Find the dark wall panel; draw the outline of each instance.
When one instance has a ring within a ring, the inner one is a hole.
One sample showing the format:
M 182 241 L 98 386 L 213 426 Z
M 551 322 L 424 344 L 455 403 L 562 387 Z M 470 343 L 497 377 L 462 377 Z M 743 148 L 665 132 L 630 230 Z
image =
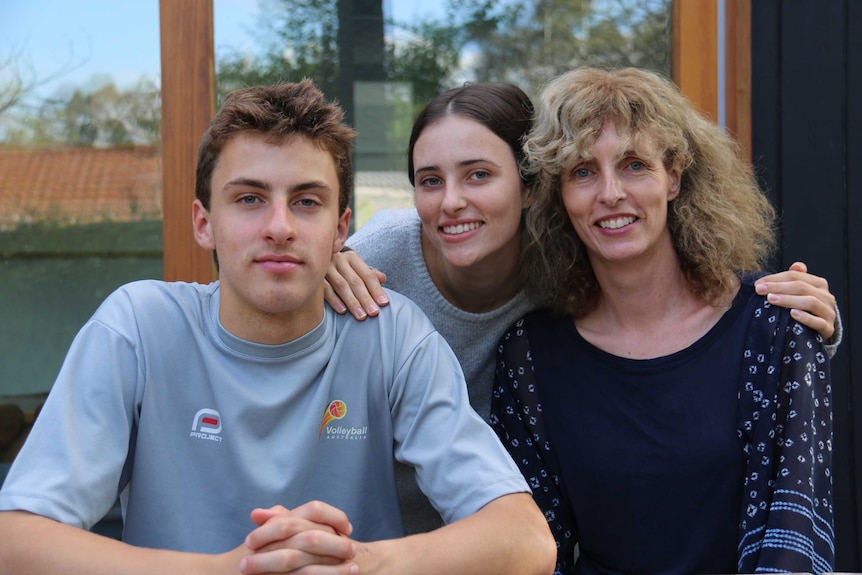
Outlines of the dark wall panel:
M 846 173 L 847 177 L 845 209 L 847 234 L 845 249 L 845 259 L 847 270 L 845 293 L 847 297 L 842 299 L 843 311 L 848 327 L 842 354 L 848 361 L 848 376 L 852 385 L 851 402 L 853 411 L 856 415 L 852 428 L 853 432 L 857 486 L 853 503 L 857 519 L 857 531 L 855 541 L 856 563 L 846 568 L 862 572 L 862 513 L 862 423 L 862 333 L 854 338 L 850 326 L 862 327 L 862 235 L 862 227 L 858 224 L 862 216 L 862 33 L 862 2 L 848 0 L 846 4 L 847 14 L 845 29 L 847 44 L 846 58 L 847 66 L 847 124 Z
M 777 206 L 780 202 L 779 192 L 781 188 L 779 163 L 780 151 L 779 125 L 781 114 L 779 48 L 781 39 L 778 14 L 778 0 L 763 0 L 752 3 L 752 32 L 751 36 L 752 84 L 752 157 L 761 186 Z
M 838 1 L 796 1 L 781 3 L 780 80 L 781 113 L 780 122 L 781 146 L 780 166 L 781 174 L 780 205 L 782 209 L 784 264 L 797 258 L 807 261 L 816 272 L 835 279 L 843 271 L 839 248 L 845 233 L 842 200 L 844 193 L 844 105 L 843 11 Z
M 847 31 L 862 29 L 862 4 L 849 0 L 760 0 L 752 3 L 752 140 L 753 156 L 761 181 L 782 214 L 781 251 L 775 264 L 782 269 L 797 259 L 807 262 L 810 270 L 827 278 L 837 298 L 845 324 L 844 341 L 832 363 L 835 434 L 834 450 L 837 563 L 838 571 L 862 571 L 860 522 L 862 491 L 862 361 L 862 350 L 853 338 L 852 325 L 860 325 L 860 311 L 849 296 L 860 292 L 862 232 L 850 224 L 862 217 L 862 200 L 859 193 L 862 182 L 862 126 L 862 54 L 858 32 L 855 39 Z

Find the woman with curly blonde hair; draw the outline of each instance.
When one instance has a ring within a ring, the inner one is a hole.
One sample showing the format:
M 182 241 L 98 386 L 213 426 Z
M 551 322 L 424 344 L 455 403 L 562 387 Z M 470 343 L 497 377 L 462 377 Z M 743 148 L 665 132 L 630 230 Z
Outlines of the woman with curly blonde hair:
M 833 570 L 834 544 L 831 474 L 832 419 L 829 362 L 821 337 L 756 291 L 755 283 L 774 244 L 774 212 L 732 139 L 698 112 L 668 79 L 637 69 L 604 70 L 585 68 L 566 73 L 547 84 L 534 126 L 525 143 L 527 176 L 536 180 L 525 222 L 529 240 L 523 248 L 532 298 L 546 309 L 527 314 L 500 341 L 491 422 L 526 476 L 559 544 L 557 572 L 578 574 L 645 572 L 708 573 L 783 571 L 820 573 Z
M 761 269 L 774 246 L 773 226 L 776 212 L 757 186 L 750 165 L 740 160 L 737 144 L 720 127 L 704 118 L 673 85 L 641 70 L 629 69 L 612 72 L 595 69 L 580 69 L 557 79 L 544 93 L 545 105 L 558 113 L 541 115 L 527 144 L 529 167 L 539 181 L 526 223 L 531 241 L 526 250 L 526 260 L 540 300 L 555 308 L 580 317 L 594 306 L 599 290 L 581 242 L 570 223 L 559 189 L 563 169 L 588 152 L 608 121 L 625 127 L 634 150 L 646 140 L 663 152 L 662 160 L 666 169 L 679 168 L 682 174 L 679 196 L 668 207 L 668 227 L 682 267 L 695 292 L 709 302 L 721 297 L 733 283 L 737 270 Z

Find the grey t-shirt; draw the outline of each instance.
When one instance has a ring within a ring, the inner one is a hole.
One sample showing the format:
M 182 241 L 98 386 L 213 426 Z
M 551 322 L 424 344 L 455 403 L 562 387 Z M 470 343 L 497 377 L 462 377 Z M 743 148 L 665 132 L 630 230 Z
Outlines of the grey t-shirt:
M 214 553 L 236 548 L 254 527 L 248 516 L 253 508 L 280 504 L 290 508 L 318 498 L 346 511 L 359 541 L 398 537 L 402 532 L 392 457 L 416 467 L 420 484 L 448 523 L 465 517 L 500 495 L 529 491 L 520 473 L 489 427 L 469 408 L 461 368 L 447 345 L 415 304 L 392 292 L 392 304 L 373 321 L 359 322 L 326 309 L 323 321 L 309 333 L 284 345 L 262 345 L 235 338 L 218 323 L 219 286 L 145 281 L 125 285 L 109 297 L 78 334 L 29 439 L 13 465 L 0 494 L 1 510 L 22 509 L 87 529 L 107 512 L 120 493 L 125 523 L 124 541 L 141 546 Z

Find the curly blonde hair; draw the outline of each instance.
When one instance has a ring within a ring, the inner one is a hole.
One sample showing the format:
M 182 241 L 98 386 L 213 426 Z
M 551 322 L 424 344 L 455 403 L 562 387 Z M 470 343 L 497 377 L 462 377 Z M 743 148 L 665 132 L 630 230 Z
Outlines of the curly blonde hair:
M 775 211 L 757 184 L 750 164 L 742 158 L 738 144 L 719 126 L 705 118 L 672 82 L 654 73 L 632 68 L 609 70 L 582 67 L 555 78 L 544 89 L 532 131 L 525 142 L 524 171 L 534 179 L 532 202 L 526 216 L 526 241 L 524 256 L 530 292 L 537 302 L 556 311 L 581 317 L 595 308 L 600 291 L 582 243 L 569 220 L 560 192 L 561 174 L 586 154 L 609 121 L 637 148 L 645 140 L 662 152 L 665 168 L 677 167 L 681 171 L 680 193 L 668 206 L 668 226 L 683 269 L 694 293 L 713 305 L 730 292 L 740 271 L 761 269 L 774 246 Z

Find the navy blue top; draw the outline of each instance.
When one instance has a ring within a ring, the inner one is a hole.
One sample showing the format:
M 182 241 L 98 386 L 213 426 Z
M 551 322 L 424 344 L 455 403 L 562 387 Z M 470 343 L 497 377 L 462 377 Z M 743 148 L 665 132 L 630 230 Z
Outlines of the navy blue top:
M 666 564 L 678 565 L 680 573 L 730 573 L 736 570 L 737 526 L 745 459 L 736 430 L 737 384 L 745 327 L 740 306 L 732 308 L 702 339 L 680 352 L 656 359 L 632 360 L 605 353 L 582 338 L 571 319 L 539 314 L 530 318 L 529 330 L 533 361 L 550 440 L 554 443 L 561 465 L 560 469 L 580 531 L 580 573 L 661 572 Z
M 832 570 L 835 558 L 831 480 L 831 394 L 828 362 L 820 337 L 792 320 L 787 310 L 772 307 L 753 290 L 753 277 L 745 277 L 732 307 L 707 334 L 682 351 L 656 359 L 632 360 L 605 353 L 582 338 L 571 319 L 537 310 L 515 324 L 501 339 L 490 421 L 532 487 L 534 497 L 545 514 L 558 545 L 557 573 L 599 574 L 646 573 L 821 572 Z M 572 553 L 576 541 L 580 549 L 579 561 L 573 566 Z

